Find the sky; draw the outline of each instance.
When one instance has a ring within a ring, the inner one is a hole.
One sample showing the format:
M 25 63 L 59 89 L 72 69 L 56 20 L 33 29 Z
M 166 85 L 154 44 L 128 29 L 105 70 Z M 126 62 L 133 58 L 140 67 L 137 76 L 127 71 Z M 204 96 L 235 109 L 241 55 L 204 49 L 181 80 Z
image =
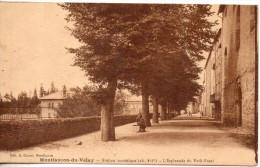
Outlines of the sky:
M 221 29 L 222 24 L 220 23 L 222 23 L 221 18 L 221 14 L 220 16 L 217 14 L 218 12 L 219 5 L 212 5 L 211 11 L 214 12 L 215 12 L 212 16 L 208 18 L 210 21 L 215 22 L 213 21 L 217 20 L 219 24 L 213 27 L 212 26 L 212 30 L 217 31 L 220 27 Z M 209 54 L 208 52 L 204 52 L 203 55 L 205 59 L 198 63 L 198 66 L 202 68 L 203 70 L 205 66 L 205 64 L 206 62 Z M 204 77 L 204 70 L 199 74 L 200 78 L 198 81 L 199 84 L 202 85 L 203 85 Z
M 67 53 L 65 47 L 76 47 L 81 45 L 73 36 L 71 36 L 69 31 L 64 28 L 64 27 L 69 25 L 64 19 L 67 13 L 58 6 L 57 3 L 6 3 L 0 2 L 0 84 L 0 93 L 3 95 L 12 91 L 13 95 L 16 96 L 22 91 L 26 91 L 29 95 L 36 88 L 38 92 L 41 83 L 46 90 L 50 87 L 52 80 L 58 89 L 61 89 L 64 84 L 69 88 L 78 86 L 81 87 L 89 82 L 83 71 L 82 72 L 78 66 L 72 66 L 74 59 L 74 55 Z M 213 12 L 218 10 L 218 5 L 212 7 Z M 205 60 L 199 63 L 199 66 L 204 67 Z M 219 17 L 213 17 L 213 19 L 219 19 Z M 198 83 L 202 83 L 201 79 Z M 205 58 L 208 56 L 205 53 Z
M 64 28 L 68 24 L 64 19 L 66 15 L 65 11 L 60 8 L 56 3 L 0 3 L 0 84 L 0 91 L 2 95 L 11 90 L 15 96 L 22 91 L 33 91 L 36 87 L 38 91 L 41 83 L 45 89 L 50 88 L 52 80 L 57 88 L 61 89 L 64 84 L 68 87 L 82 86 L 88 82 L 86 77 L 84 76 L 84 72 L 79 69 L 79 67 L 71 66 L 73 63 L 73 55 L 67 53 L 65 47 L 76 47 L 80 45 L 75 38 L 71 36 L 69 31 Z

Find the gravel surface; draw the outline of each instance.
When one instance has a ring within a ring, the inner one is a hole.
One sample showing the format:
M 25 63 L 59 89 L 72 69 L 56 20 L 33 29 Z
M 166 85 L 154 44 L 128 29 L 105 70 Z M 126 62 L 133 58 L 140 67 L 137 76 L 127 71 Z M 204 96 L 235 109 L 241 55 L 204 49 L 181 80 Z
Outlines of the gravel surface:
M 253 149 L 248 147 L 235 139 L 231 132 L 222 128 L 219 123 L 211 120 L 169 120 L 167 121 L 162 121 L 158 124 L 154 124 L 152 127 L 148 127 L 144 133 L 136 133 L 136 128 L 131 124 L 124 125 L 116 128 L 116 141 L 112 142 L 102 142 L 100 139 L 100 132 L 91 133 L 76 137 L 48 143 L 16 151 L 4 151 L 0 152 L 0 162 L 22 162 L 47 163 L 96 163 L 100 164 L 104 163 L 133 164 L 168 164 L 191 165 L 256 165 L 255 160 L 255 154 Z M 15 154 L 16 157 L 10 157 L 10 154 Z M 58 162 L 57 159 L 63 159 Z

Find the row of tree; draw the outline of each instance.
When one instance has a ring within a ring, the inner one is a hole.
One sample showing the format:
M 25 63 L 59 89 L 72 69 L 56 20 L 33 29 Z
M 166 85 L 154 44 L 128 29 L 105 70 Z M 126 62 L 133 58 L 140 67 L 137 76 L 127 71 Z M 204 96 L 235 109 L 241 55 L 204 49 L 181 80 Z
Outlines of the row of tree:
M 27 93 L 25 92 L 23 92 L 19 93 L 18 97 L 16 98 L 11 94 L 13 93 L 8 94 L 7 92 L 4 96 L 5 97 L 0 96 L 0 114 L 4 114 L 9 113 L 13 114 L 20 113 L 18 114 L 25 113 L 38 113 L 41 111 L 37 109 L 36 109 L 39 105 L 40 101 L 38 98 L 36 88 L 32 97 L 28 97 Z
M 0 114 L 13 113 L 11 114 L 18 113 L 39 113 L 40 111 L 39 106 L 40 102 L 36 88 L 35 88 L 32 96 L 25 92 L 23 91 L 18 94 L 17 98 L 14 97 L 12 93 L 6 93 L 3 97 L 0 93 Z M 57 92 L 59 90 L 54 86 L 54 82 L 51 83 L 51 88 L 46 91 L 44 89 L 42 85 L 41 85 L 39 93 L 40 95 L 40 97 L 42 97 L 49 94 Z
M 198 73 L 202 70 L 197 66 L 197 62 L 203 59 L 202 54 L 205 51 L 209 51 L 212 40 L 215 34 L 211 29 L 217 22 L 211 22 L 206 18 L 214 14 L 210 11 L 211 5 L 192 5 L 176 4 L 172 5 L 144 4 L 97 4 L 75 3 L 58 4 L 69 13 L 66 19 L 68 22 L 72 22 L 74 26 L 68 28 L 73 36 L 81 42 L 82 46 L 78 48 L 69 48 L 68 51 L 75 55 L 75 64 L 85 71 L 90 80 L 99 85 L 98 91 L 101 107 L 101 137 L 103 141 L 111 141 L 115 140 L 115 132 L 113 119 L 114 113 L 114 102 L 116 90 L 125 88 L 130 90 L 133 93 L 142 95 L 142 114 L 147 126 L 151 126 L 149 115 L 149 106 L 148 102 L 149 96 L 153 96 L 154 112 L 154 121 L 158 123 L 158 104 L 160 103 L 162 107 L 162 117 L 166 112 L 166 107 L 176 110 L 184 109 L 193 98 L 200 91 L 201 87 L 196 81 L 199 78 Z

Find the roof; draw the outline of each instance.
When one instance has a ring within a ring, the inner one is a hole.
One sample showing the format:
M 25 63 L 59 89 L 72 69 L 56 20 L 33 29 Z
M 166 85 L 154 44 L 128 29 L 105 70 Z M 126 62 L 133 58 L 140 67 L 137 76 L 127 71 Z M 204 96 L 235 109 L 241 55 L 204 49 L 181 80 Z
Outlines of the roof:
M 54 93 L 53 93 L 40 98 L 40 100 L 62 100 L 66 98 L 70 93 L 68 91 L 67 96 L 64 97 L 63 95 L 63 91 L 59 91 Z

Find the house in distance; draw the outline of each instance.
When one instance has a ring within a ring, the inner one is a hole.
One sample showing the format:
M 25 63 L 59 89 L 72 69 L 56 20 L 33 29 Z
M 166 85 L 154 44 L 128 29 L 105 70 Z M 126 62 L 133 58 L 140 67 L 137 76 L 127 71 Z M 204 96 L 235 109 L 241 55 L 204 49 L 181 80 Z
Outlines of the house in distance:
M 68 91 L 64 90 L 62 91 L 58 91 L 54 93 L 44 96 L 40 98 L 41 114 L 41 118 L 44 119 L 52 119 L 57 117 L 57 113 L 55 109 L 59 107 L 63 102 L 63 100 L 69 96 L 69 95 Z

